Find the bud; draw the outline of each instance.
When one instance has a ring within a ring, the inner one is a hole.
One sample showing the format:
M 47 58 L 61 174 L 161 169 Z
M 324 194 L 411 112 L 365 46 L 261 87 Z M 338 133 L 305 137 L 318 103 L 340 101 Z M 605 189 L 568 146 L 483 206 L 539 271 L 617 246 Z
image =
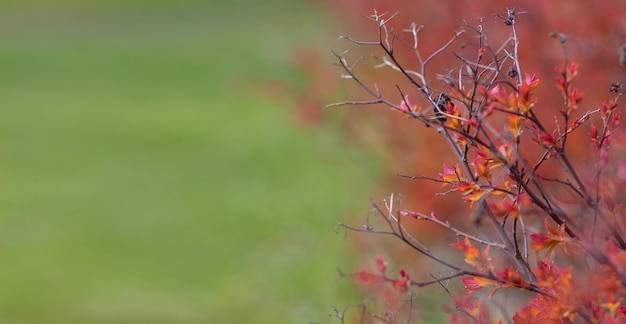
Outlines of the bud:
M 598 132 L 597 127 L 593 124 L 591 124 L 590 129 L 590 134 L 591 138 L 594 143 L 597 143 L 598 139 Z

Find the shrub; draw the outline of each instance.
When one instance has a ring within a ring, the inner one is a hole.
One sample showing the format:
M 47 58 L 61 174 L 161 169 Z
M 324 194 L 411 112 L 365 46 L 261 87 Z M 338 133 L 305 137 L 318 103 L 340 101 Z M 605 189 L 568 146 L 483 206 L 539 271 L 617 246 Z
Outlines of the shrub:
M 620 113 L 616 105 L 624 90 L 619 82 L 605 85 L 607 100 L 587 107 L 581 103 L 585 96 L 575 83 L 580 66 L 568 57 L 568 36 L 557 32 L 550 35 L 561 49 L 563 62 L 556 69 L 556 90 L 552 93 L 559 97 L 560 105 L 543 105 L 537 93 L 550 94 L 540 90 L 545 84 L 522 64 L 517 24 L 524 13 L 508 9 L 505 13 L 496 16 L 501 27 L 508 30 L 509 35 L 497 44 L 489 37 L 484 19 L 475 24 L 466 23 L 432 52 L 424 54 L 420 44 L 422 26 L 414 24 L 397 29 L 391 25 L 395 16 L 375 13 L 369 17 L 376 29 L 375 41 L 364 41 L 342 37 L 353 44 L 374 49 L 376 65 L 392 83 L 383 85 L 367 78 L 377 75 L 358 73 L 363 57 L 350 61 L 349 52 L 333 52 L 345 78 L 354 82 L 370 98 L 340 102 L 329 106 L 384 105 L 405 116 L 424 132 L 437 135 L 428 145 L 437 153 L 419 152 L 441 166 L 438 174 L 400 175 L 413 181 L 434 183 L 440 189 L 430 194 L 444 197 L 431 211 L 402 207 L 402 201 L 392 195 L 381 203 L 372 203 L 379 222 L 368 222 L 362 227 L 340 224 L 348 230 L 393 237 L 415 252 L 394 257 L 407 260 L 417 255 L 430 261 L 436 270 L 423 273 L 400 269 L 397 275 L 390 275 L 384 256 L 376 257 L 374 269 L 346 274 L 365 286 L 387 284 L 400 295 L 437 284 L 449 295 L 454 307 L 449 321 L 457 323 L 485 323 L 504 318 L 517 323 L 618 322 L 626 317 L 623 301 L 626 291 L 626 241 L 621 207 L 626 181 L 626 162 L 620 146 L 626 138 L 620 127 Z M 400 320 L 418 321 L 410 295 L 408 307 L 396 298 L 379 295 L 387 306 L 385 310 L 363 310 L 375 320 L 394 323 Z M 434 242 L 423 229 L 441 228 L 451 235 L 439 235 L 444 239 L 457 237 L 444 245 L 458 253 L 450 252 L 439 242 Z M 454 55 L 458 64 L 441 68 L 435 75 L 431 70 L 441 55 Z M 460 280 L 465 293 L 459 297 L 450 282 Z M 438 154 L 442 148 L 447 148 L 451 154 Z

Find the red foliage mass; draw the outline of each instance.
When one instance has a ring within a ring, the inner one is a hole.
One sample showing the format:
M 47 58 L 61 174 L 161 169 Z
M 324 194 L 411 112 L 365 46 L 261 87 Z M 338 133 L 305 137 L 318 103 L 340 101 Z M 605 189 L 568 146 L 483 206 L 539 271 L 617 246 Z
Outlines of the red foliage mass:
M 490 0 L 482 1 L 467 1 L 451 0 L 429 1 L 402 0 L 392 1 L 370 0 L 327 0 L 327 8 L 345 25 L 342 34 L 361 40 L 370 40 L 376 37 L 376 26 L 362 17 L 372 15 L 374 8 L 380 13 L 398 13 L 389 26 L 399 33 L 414 22 L 424 27 L 419 36 L 419 50 L 427 56 L 448 41 L 455 31 L 463 28 L 462 21 L 474 26 L 482 16 L 493 46 L 497 46 L 510 36 L 510 29 L 502 28 L 507 8 L 516 7 L 519 45 L 519 59 L 525 73 L 533 73 L 543 85 L 532 92 L 533 98 L 521 96 L 521 100 L 529 102 L 537 101 L 536 113 L 550 118 L 567 104 L 583 106 L 585 110 L 600 108 L 598 103 L 607 98 L 610 84 L 616 82 L 624 83 L 626 76 L 626 52 L 622 46 L 626 41 L 626 2 L 609 0 L 507 1 Z M 418 123 L 408 121 L 404 114 L 394 113 L 376 114 L 380 121 L 378 133 L 389 153 L 386 168 L 386 174 L 435 175 L 442 171 L 441 160 L 454 161 L 447 146 L 442 143 L 438 134 Z M 447 219 L 454 219 L 456 215 L 466 215 L 469 204 L 461 199 L 433 196 L 433 192 L 442 192 L 441 184 L 421 181 L 418 186 L 413 180 L 391 176 L 389 182 L 394 191 L 403 193 L 406 198 L 402 207 L 426 212 L 435 211 Z M 418 106 L 428 106 L 419 100 L 416 91 L 394 71 L 370 71 L 362 69 L 363 78 L 369 82 L 375 80 L 384 96 L 397 99 L 405 110 L 413 110 L 413 104 L 399 96 L 396 85 Z M 581 131 L 573 134 L 568 143 L 568 154 L 577 168 L 582 169 L 591 162 L 588 152 L 592 142 L 597 142 L 598 130 L 591 127 L 591 134 Z M 459 66 L 459 61 L 452 52 L 462 52 L 476 42 L 466 33 L 465 38 L 433 61 L 425 77 L 440 83 L 438 75 Z M 562 230 L 554 227 L 549 236 L 538 234 L 532 237 L 534 247 L 538 250 L 551 249 L 566 242 Z M 487 256 L 469 245 L 457 243 L 471 265 L 486 269 Z M 330 76 L 318 72 L 313 83 L 313 99 L 331 91 L 323 80 Z M 439 226 L 420 223 L 420 228 L 411 229 L 421 237 L 440 238 Z M 549 145 L 556 143 L 555 135 L 547 132 L 536 133 L 536 143 Z M 415 58 L 411 52 L 399 50 L 395 55 L 409 67 Z M 397 290 L 404 291 L 410 280 L 404 273 L 393 283 Z M 510 215 L 513 207 L 504 202 L 490 206 L 495 210 Z M 559 40 L 565 42 L 567 60 L 582 62 L 579 68 L 571 65 L 563 66 L 564 52 Z M 614 313 L 623 311 L 613 299 L 606 299 L 605 307 Z M 607 253 L 615 264 L 623 265 L 623 253 Z M 348 109 L 347 121 L 363 114 L 362 108 Z M 515 320 L 521 323 L 532 315 L 530 307 L 521 312 Z M 543 173 L 553 175 L 563 171 L 556 165 L 542 168 Z M 534 302 L 543 304 L 546 309 L 563 306 L 550 304 L 552 300 L 541 297 Z M 519 119 L 511 118 L 501 121 L 513 129 L 518 126 Z M 477 278 L 469 278 L 464 281 L 480 288 L 486 285 Z M 516 272 L 500 273 L 503 282 L 511 282 Z M 572 88 L 567 88 L 568 75 L 579 72 Z M 475 161 L 476 165 L 487 164 L 485 157 L 479 154 Z M 470 314 L 481 305 L 468 304 L 466 311 Z M 626 171 L 620 169 L 617 176 L 624 183 Z M 615 205 L 623 204 L 625 197 L 615 197 Z M 563 269 L 557 272 L 566 279 L 569 269 Z M 360 54 L 367 56 L 372 52 L 368 46 Z M 566 99 L 560 96 L 560 89 L 570 94 Z M 484 176 L 498 176 L 488 174 L 489 169 L 483 168 Z M 555 290 L 554 294 L 559 295 L 571 292 Z M 361 280 L 379 278 L 360 275 Z M 359 47 L 351 47 L 351 52 L 359 51 Z M 441 89 L 446 87 L 442 84 L 432 86 Z M 608 280 L 604 284 L 609 285 L 616 282 Z M 526 84 L 534 83 L 531 76 Z M 555 281 L 550 278 L 549 289 Z M 355 92 L 350 98 L 360 97 Z M 563 311 L 556 308 L 555 313 Z M 584 89 L 584 95 L 578 89 Z
M 339 0 L 327 2 L 327 8 L 343 25 L 341 33 L 360 40 L 371 40 L 376 37 L 376 27 L 370 20 L 363 18 L 375 12 L 391 14 L 398 13 L 389 26 L 398 32 L 414 23 L 425 26 L 419 35 L 419 47 L 426 56 L 441 47 L 452 35 L 454 31 L 462 28 L 463 20 L 474 26 L 480 17 L 484 17 L 493 47 L 510 37 L 510 31 L 504 28 L 503 19 L 506 15 L 506 8 L 514 7 L 518 14 L 517 23 L 518 37 L 521 41 L 519 49 L 520 62 L 526 72 L 536 73 L 536 77 L 544 84 L 552 84 L 556 74 L 555 69 L 563 66 L 563 51 L 558 39 L 550 38 L 552 32 L 567 38 L 567 56 L 572 60 L 585 63 L 580 68 L 581 77 L 576 79 L 576 87 L 585 91 L 585 103 L 593 105 L 605 99 L 611 82 L 624 82 L 626 69 L 620 65 L 618 50 L 626 40 L 626 2 L 606 0 L 595 1 L 575 0 L 545 1 L 462 1 L 454 0 L 426 1 Z M 397 173 L 413 175 L 435 174 L 442 167 L 441 161 L 450 155 L 447 145 L 432 145 L 439 139 L 437 134 L 406 119 L 402 114 L 384 114 L 377 115 L 383 129 L 379 134 L 389 150 L 389 157 L 386 167 L 394 191 L 403 193 L 406 197 L 404 207 L 426 211 L 435 210 L 440 215 L 451 217 L 468 206 L 461 202 L 451 203 L 451 199 L 433 197 L 432 193 L 442 191 L 438 184 L 422 182 L 417 185 L 413 181 L 396 177 Z M 376 81 L 382 92 L 401 101 L 401 97 L 397 95 L 396 84 L 409 94 L 416 95 L 397 73 L 376 71 L 370 80 Z M 459 61 L 451 51 L 462 51 L 463 44 L 473 42 L 469 33 L 463 43 L 459 42 L 452 50 L 437 57 L 429 67 L 428 80 L 437 80 L 437 74 L 459 66 Z M 563 107 L 563 101 L 555 87 L 543 86 L 534 92 L 538 102 L 540 115 L 543 107 L 549 116 L 554 115 L 555 107 Z M 589 140 L 582 131 L 572 135 L 570 153 L 579 164 L 587 162 L 583 157 L 588 153 Z M 410 51 L 402 52 L 398 46 L 396 55 L 410 67 L 415 58 Z M 353 57 L 371 55 L 371 48 L 351 48 Z M 364 113 L 360 109 L 350 109 L 348 119 Z M 423 234 L 433 233 L 428 227 Z M 361 73 L 368 73 L 367 69 L 362 69 Z M 547 138 L 551 134 L 541 134 Z

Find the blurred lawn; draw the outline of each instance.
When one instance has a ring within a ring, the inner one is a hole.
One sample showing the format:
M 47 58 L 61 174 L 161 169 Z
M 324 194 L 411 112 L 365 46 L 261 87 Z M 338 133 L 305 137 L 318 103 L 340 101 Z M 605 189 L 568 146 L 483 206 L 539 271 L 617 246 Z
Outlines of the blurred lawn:
M 335 268 L 350 265 L 349 246 L 332 228 L 349 211 L 363 212 L 376 165 L 375 160 L 335 140 L 341 136 L 334 130 L 304 132 L 291 122 L 290 100 L 272 100 L 266 83 L 274 79 L 303 83 L 302 76 L 289 69 L 285 62 L 295 45 L 330 47 L 327 23 L 304 3 L 286 0 L 209 3 L 205 1 L 7 1 L 0 2 L 0 160 L 2 179 L 0 202 L 0 323 L 289 323 L 328 322 L 331 305 L 347 306 L 352 282 L 336 279 Z

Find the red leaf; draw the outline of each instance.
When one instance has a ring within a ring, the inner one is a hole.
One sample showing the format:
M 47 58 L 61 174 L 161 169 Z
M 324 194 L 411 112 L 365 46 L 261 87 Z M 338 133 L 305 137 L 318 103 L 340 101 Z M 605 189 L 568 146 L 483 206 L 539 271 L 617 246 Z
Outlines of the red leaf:
M 386 278 L 382 276 L 369 273 L 364 271 L 360 271 L 354 275 L 355 281 L 360 284 L 367 284 L 365 285 L 372 284 L 381 283 L 386 281 Z

